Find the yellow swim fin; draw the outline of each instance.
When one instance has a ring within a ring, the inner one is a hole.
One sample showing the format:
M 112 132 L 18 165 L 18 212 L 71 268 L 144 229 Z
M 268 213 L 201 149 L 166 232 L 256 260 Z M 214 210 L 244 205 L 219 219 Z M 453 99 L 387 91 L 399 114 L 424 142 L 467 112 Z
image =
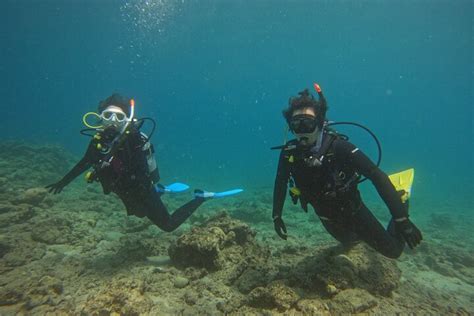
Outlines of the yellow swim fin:
M 389 175 L 389 178 L 392 183 L 397 191 L 401 191 L 402 190 L 406 192 L 401 196 L 401 198 L 404 203 L 410 198 L 411 192 L 411 188 L 413 183 L 414 177 L 414 169 L 412 168 L 401 172 Z

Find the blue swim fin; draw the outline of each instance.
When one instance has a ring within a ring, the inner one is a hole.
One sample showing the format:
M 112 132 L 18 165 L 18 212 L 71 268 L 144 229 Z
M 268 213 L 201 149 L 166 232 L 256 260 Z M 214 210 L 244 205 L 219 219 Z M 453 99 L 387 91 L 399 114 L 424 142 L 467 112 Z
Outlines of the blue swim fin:
M 195 197 L 208 198 L 221 198 L 238 194 L 244 191 L 242 190 L 244 189 L 234 189 L 232 190 L 220 192 L 211 192 L 200 190 L 196 190 L 194 191 L 194 195 Z
M 156 185 L 155 188 L 157 192 L 166 193 L 178 193 L 186 191 L 188 188 L 189 190 L 189 186 L 183 183 L 173 183 L 167 186 L 160 185 Z
M 229 196 L 238 194 L 244 191 L 242 190 L 244 189 L 235 189 L 231 190 L 222 192 L 218 192 L 214 194 L 215 199 L 216 198 L 220 198 Z

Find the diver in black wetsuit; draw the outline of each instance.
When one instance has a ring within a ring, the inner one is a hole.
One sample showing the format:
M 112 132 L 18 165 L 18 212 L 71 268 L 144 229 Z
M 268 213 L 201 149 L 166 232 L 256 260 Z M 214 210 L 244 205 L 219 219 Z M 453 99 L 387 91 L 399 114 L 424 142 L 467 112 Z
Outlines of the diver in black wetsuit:
M 360 240 L 364 241 L 380 253 L 389 258 L 399 258 L 406 243 L 413 249 L 422 241 L 421 231 L 408 219 L 408 201 L 403 203 L 400 197 L 405 192 L 397 192 L 387 175 L 381 170 L 360 150 L 345 138 L 325 127 L 326 101 L 317 83 L 315 88 L 319 95 L 319 101 L 314 98 L 307 89 L 290 99 L 288 109 L 282 111 L 290 129 L 297 138 L 282 146 L 274 188 L 273 207 L 273 221 L 276 232 L 283 239 L 287 240 L 287 231 L 282 218 L 282 212 L 288 187 L 290 185 L 290 195 L 294 204 L 299 200 L 302 207 L 306 212 L 308 203 L 312 206 L 326 229 L 333 237 L 345 245 L 350 245 Z M 391 212 L 392 218 L 386 230 L 364 204 L 358 190 L 360 174 L 370 180 Z
M 133 119 L 133 100 L 124 98 L 118 94 L 114 94 L 100 103 L 98 108 L 103 125 L 99 132 L 93 136 L 85 155 L 68 174 L 56 183 L 47 186 L 51 193 L 57 194 L 75 178 L 92 167 L 94 171 L 87 174 L 88 182 L 99 181 L 105 194 L 112 192 L 116 193 L 123 202 L 127 210 L 127 214 L 148 218 L 155 224 L 164 231 L 171 232 L 181 225 L 208 197 L 204 191 L 195 190 L 195 198 L 175 211 L 171 216 L 160 198 L 163 193 L 156 190 L 155 185 L 160 179 L 158 170 L 153 156 L 154 150 L 147 136 L 139 131 L 142 122 Z

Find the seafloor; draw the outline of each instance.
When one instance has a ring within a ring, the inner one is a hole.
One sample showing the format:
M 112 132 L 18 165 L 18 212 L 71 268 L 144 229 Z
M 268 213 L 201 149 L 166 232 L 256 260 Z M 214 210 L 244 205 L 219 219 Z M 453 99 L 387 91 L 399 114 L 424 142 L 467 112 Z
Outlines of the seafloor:
M 249 190 L 237 198 L 206 202 L 187 223 L 173 233 L 162 232 L 147 220 L 129 217 L 116 197 L 102 195 L 99 184 L 87 185 L 79 179 L 58 196 L 49 196 L 42 187 L 61 177 L 78 159 L 56 146 L 35 146 L 23 143 L 3 142 L 0 148 L 0 315 L 60 315 L 69 314 L 92 315 L 261 315 L 320 315 L 356 313 L 382 315 L 400 313 L 468 315 L 474 313 L 474 243 L 472 210 L 459 210 L 448 204 L 419 204 L 413 217 L 424 233 L 425 240 L 416 251 L 406 251 L 398 261 L 384 258 L 362 244 L 344 250 L 327 234 L 313 214 L 307 214 L 293 206 L 287 208 L 285 217 L 290 236 L 288 241 L 280 240 L 274 233 L 271 220 L 271 188 Z M 368 203 L 381 220 L 388 221 L 388 213 L 378 201 Z M 190 195 L 165 197 L 171 210 L 186 201 Z

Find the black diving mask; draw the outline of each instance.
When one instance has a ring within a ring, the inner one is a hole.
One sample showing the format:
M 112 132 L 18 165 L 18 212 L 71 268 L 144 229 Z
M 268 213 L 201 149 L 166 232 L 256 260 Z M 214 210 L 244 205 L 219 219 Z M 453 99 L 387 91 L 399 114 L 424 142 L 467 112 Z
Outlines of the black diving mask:
M 297 115 L 291 118 L 289 122 L 289 127 L 292 132 L 298 134 L 305 134 L 314 132 L 318 124 L 317 118 L 314 116 L 306 114 L 300 114 L 302 115 Z

